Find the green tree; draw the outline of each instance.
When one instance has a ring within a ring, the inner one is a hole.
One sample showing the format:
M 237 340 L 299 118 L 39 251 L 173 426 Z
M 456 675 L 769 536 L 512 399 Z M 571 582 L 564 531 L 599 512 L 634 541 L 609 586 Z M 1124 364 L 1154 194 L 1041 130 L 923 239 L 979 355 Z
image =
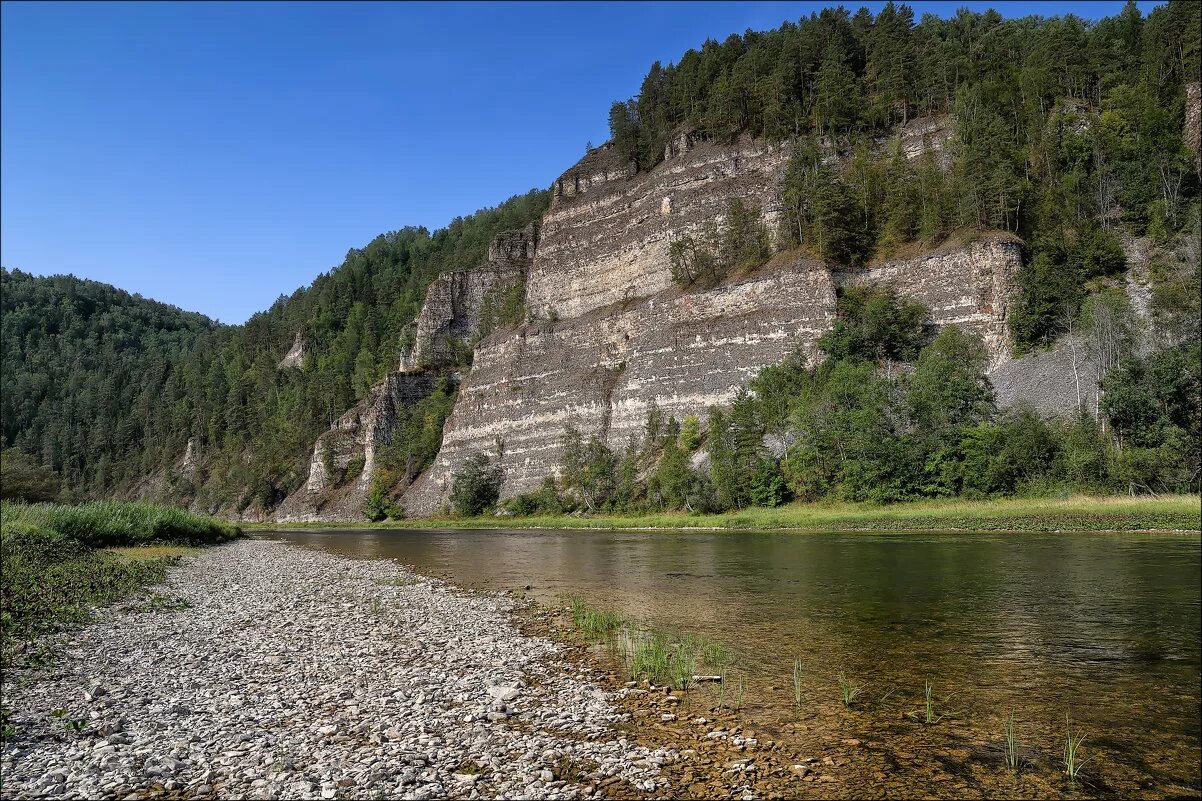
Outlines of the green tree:
M 490 465 L 489 457 L 482 453 L 468 458 L 454 474 L 450 498 L 453 511 L 459 517 L 472 517 L 480 514 L 495 505 L 499 496 L 502 480 L 502 472 L 499 467 Z

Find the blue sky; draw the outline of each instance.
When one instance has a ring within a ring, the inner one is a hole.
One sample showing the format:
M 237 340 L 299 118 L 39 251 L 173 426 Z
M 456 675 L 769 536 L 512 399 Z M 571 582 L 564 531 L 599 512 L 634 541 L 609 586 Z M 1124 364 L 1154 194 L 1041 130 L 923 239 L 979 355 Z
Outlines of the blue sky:
M 412 224 L 441 227 L 454 217 L 550 182 L 582 154 L 586 143 L 605 141 L 609 102 L 635 93 L 651 61 L 673 62 L 687 49 L 747 28 L 767 29 L 826 5 L 822 3 L 524 3 L 514 4 L 132 3 L 5 3 L 1 6 L 0 259 L 4 266 L 41 274 L 69 273 L 102 281 L 229 322 L 239 322 L 339 263 L 349 248 L 362 246 L 379 233 Z M 1123 3 L 915 3 L 916 14 L 995 7 L 1008 16 L 1072 13 L 1091 18 L 1117 13 Z

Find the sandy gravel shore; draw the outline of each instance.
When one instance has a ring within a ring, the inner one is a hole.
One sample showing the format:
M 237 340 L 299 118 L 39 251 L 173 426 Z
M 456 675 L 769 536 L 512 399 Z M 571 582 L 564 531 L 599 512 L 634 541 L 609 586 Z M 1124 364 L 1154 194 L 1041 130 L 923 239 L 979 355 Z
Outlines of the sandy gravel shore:
M 246 540 L 186 557 L 157 592 L 178 601 L 105 610 L 84 630 L 60 636 L 64 649 L 53 667 L 36 672 L 7 672 L 2 699 L 17 733 L 6 743 L 2 758 L 3 798 L 52 797 L 394 798 L 475 797 L 567 798 L 664 793 L 659 768 L 675 759 L 671 752 L 638 747 L 614 726 L 626 718 L 593 675 L 560 656 L 554 642 L 522 634 L 511 622 L 511 601 L 502 596 L 465 592 L 384 561 L 350 560 L 269 541 Z

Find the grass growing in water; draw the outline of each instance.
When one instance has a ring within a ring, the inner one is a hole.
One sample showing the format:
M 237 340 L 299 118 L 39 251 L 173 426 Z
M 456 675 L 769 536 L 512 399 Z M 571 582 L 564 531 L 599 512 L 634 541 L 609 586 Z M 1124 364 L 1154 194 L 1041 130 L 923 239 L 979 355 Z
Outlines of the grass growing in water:
M 909 717 L 928 725 L 934 725 L 950 714 L 946 712 L 940 713 L 936 711 L 936 699 L 933 692 L 933 685 L 929 680 L 924 683 L 924 707 L 922 711 L 909 713 Z M 941 704 L 947 704 L 955 694 L 952 693 L 942 699 Z
M 601 639 L 609 636 L 621 626 L 622 622 L 621 618 L 614 612 L 602 610 L 587 605 L 581 596 L 574 595 L 569 597 L 574 626 L 586 637 L 590 639 Z
M 1005 721 L 1003 729 L 1006 754 L 1006 764 L 1013 771 L 1017 771 L 1019 767 L 1018 747 L 1016 735 L 1014 714 L 1010 713 Z
M 840 690 L 840 694 L 845 707 L 849 708 L 855 703 L 857 698 L 863 691 L 863 687 L 855 683 L 848 678 L 845 673 L 841 671 L 838 676 L 838 682 Z
M 615 612 L 592 607 L 579 595 L 568 596 L 574 628 L 587 639 L 604 642 L 616 661 L 621 663 L 632 680 L 645 679 L 653 683 L 668 685 L 687 693 L 700 666 L 704 666 L 712 673 L 724 673 L 729 658 L 722 644 L 707 637 L 660 632 L 625 620 Z
M 803 664 L 801 659 L 795 659 L 792 672 L 794 704 L 799 713 L 801 709 L 802 693 L 802 678 Z
M 1074 783 L 1085 760 L 1080 757 L 1079 753 L 1080 747 L 1085 739 L 1085 734 L 1074 728 L 1070 715 L 1066 713 L 1066 730 L 1063 754 L 1063 762 L 1066 774 Z

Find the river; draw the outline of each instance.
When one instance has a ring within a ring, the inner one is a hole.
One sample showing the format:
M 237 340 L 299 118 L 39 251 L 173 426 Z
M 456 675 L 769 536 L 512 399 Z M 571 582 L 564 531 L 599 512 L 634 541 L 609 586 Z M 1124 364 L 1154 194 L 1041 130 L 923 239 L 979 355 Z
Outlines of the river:
M 927 782 L 934 773 L 990 793 L 975 765 L 998 759 L 1003 720 L 1013 713 L 1030 772 L 1056 774 L 1068 716 L 1084 735 L 1089 794 L 1200 794 L 1202 643 L 1202 545 L 1197 535 L 929 533 L 847 534 L 555 531 L 409 531 L 360 529 L 269 532 L 296 544 L 350 556 L 393 559 L 462 586 L 523 591 L 545 604 L 561 604 L 567 592 L 664 630 L 704 634 L 728 645 L 748 685 L 747 714 L 779 736 L 867 737 L 884 749 L 896 774 Z M 907 715 L 923 708 L 925 683 L 930 682 L 941 714 L 941 741 L 933 742 Z M 863 688 L 862 699 L 851 712 L 839 701 L 839 673 Z M 793 709 L 792 669 L 797 659 L 802 665 L 805 713 Z M 1065 791 L 1051 779 L 1025 791 Z

